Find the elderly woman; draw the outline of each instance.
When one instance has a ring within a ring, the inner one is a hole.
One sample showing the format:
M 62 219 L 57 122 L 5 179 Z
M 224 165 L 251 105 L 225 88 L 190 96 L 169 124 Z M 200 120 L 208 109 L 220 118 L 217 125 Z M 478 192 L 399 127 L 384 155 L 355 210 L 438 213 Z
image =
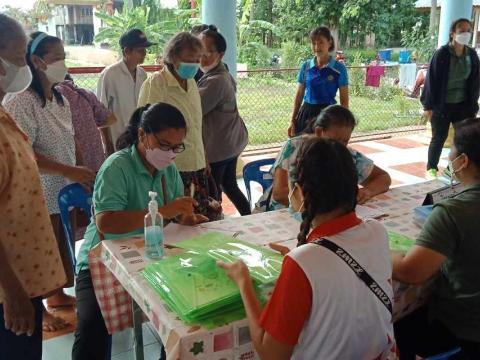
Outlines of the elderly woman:
M 160 71 L 156 72 L 144 82 L 139 95 L 139 106 L 161 102 L 172 105 L 179 109 L 186 121 L 187 127 L 187 132 L 184 142 L 186 150 L 177 156 L 175 162 L 184 184 L 185 195 L 192 196 L 198 203 L 197 212 L 208 217 L 210 221 L 217 220 L 221 217 L 221 205 L 209 197 L 208 170 L 202 135 L 202 107 L 199 92 L 194 77 L 200 66 L 200 61 L 203 51 L 203 45 L 199 39 L 187 32 L 183 32 L 174 36 L 165 47 L 164 61 L 165 67 Z
M 236 83 L 222 62 L 227 46 L 225 38 L 219 33 L 213 24 L 206 29 L 199 36 L 204 46 L 205 50 L 201 59 L 201 68 L 204 74 L 198 83 L 202 103 L 203 121 L 203 138 L 212 174 L 218 190 L 218 196 L 217 200 L 221 201 L 221 195 L 222 189 L 235 206 L 241 215 L 249 215 L 251 211 L 250 204 L 239 188 L 236 179 L 237 159 L 248 143 L 248 133 L 245 125 L 238 111 L 236 97 Z

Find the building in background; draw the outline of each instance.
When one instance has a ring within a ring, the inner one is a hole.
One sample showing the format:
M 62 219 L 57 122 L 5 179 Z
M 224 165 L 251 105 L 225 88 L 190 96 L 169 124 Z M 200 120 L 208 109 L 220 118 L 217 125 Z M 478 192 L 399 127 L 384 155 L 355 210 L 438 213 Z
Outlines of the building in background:
M 94 37 L 102 26 L 102 20 L 93 15 L 99 10 L 104 7 L 108 13 L 113 14 L 115 10 L 120 10 L 123 6 L 123 0 L 48 0 L 46 1 L 51 10 L 51 17 L 38 23 L 38 29 L 53 36 L 56 36 L 63 40 L 66 44 L 85 45 L 93 44 Z

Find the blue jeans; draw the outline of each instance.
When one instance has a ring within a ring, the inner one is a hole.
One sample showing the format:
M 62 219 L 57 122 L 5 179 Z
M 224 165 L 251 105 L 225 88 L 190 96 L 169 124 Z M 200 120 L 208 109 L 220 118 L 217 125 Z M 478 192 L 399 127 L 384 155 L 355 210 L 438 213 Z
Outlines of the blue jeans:
M 19 359 L 26 360 L 40 360 L 42 357 L 42 330 L 43 310 L 42 297 L 37 297 L 32 299 L 31 299 L 35 314 L 35 329 L 32 336 L 22 335 L 18 336 L 5 328 L 4 311 L 3 305 L 0 303 L 0 360 L 15 360 Z

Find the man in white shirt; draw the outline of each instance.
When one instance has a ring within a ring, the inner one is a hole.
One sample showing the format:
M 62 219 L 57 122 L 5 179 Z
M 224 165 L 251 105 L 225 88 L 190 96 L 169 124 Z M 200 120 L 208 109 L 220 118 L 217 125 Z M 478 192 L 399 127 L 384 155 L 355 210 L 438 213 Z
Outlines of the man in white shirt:
M 139 66 L 144 61 L 146 54 L 146 48 L 155 44 L 147 40 L 144 33 L 138 29 L 130 29 L 121 36 L 119 42 L 123 56 L 119 62 L 105 68 L 101 73 L 97 88 L 97 97 L 106 107 L 114 113 L 118 120 L 111 128 L 112 141 L 114 145 L 119 137 L 126 130 L 131 116 L 136 109 L 140 90 L 143 83 L 147 77 L 145 70 Z

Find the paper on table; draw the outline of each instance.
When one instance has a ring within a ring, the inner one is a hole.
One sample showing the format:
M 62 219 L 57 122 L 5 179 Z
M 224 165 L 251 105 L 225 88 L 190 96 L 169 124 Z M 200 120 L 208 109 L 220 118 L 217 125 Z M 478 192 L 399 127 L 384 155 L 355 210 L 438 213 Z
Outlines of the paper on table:
M 355 210 L 358 218 L 363 219 L 361 220 L 371 219 L 375 219 L 387 214 L 380 209 L 374 209 L 367 206 L 357 205 Z
M 174 223 L 169 223 L 164 229 L 164 244 L 169 245 L 174 244 L 178 242 L 202 235 L 206 233 L 211 232 L 211 230 L 202 227 L 196 226 L 190 226 L 182 225 Z M 236 233 L 232 231 L 222 230 L 216 230 L 217 232 L 221 232 L 233 237 Z

